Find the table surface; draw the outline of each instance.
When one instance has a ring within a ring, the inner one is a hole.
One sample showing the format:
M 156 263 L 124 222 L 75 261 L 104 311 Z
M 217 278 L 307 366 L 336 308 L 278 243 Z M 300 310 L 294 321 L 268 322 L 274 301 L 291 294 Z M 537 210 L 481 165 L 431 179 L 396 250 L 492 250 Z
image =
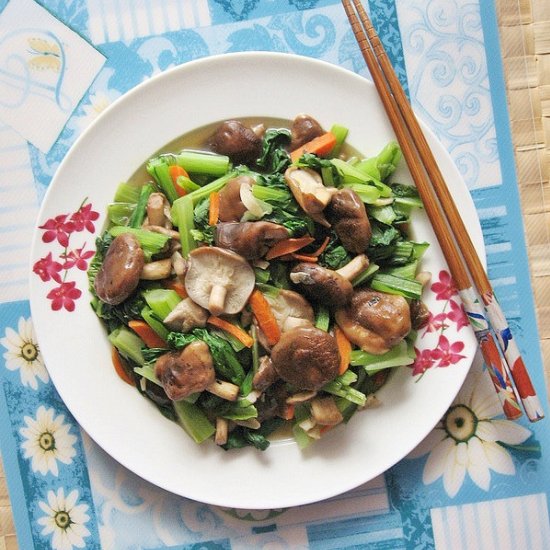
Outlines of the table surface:
M 501 38 L 501 42 L 508 96 L 510 117 L 520 195 L 539 330 L 541 347 L 547 383 L 550 379 L 550 3 L 533 0 L 520 0 L 514 3 L 507 0 L 496 0 Z M 14 550 L 18 548 L 4 472 L 0 461 L 0 550 Z

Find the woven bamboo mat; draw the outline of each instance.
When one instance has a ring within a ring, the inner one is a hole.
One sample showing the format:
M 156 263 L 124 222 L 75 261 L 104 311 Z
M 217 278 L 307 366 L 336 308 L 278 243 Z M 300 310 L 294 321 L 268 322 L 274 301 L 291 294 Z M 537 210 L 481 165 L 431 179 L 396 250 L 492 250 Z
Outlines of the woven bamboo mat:
M 501 41 L 507 85 L 510 115 L 515 152 L 517 170 L 535 300 L 547 382 L 550 381 L 550 2 L 539 0 L 496 0 L 501 36 Z M 0 460 L 0 550 L 18 550 L 4 472 Z

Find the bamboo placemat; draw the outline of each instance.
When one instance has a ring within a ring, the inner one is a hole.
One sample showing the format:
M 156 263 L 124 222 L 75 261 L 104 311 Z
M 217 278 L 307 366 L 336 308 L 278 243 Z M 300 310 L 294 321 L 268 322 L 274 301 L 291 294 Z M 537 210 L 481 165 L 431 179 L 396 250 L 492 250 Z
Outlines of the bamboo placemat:
M 501 36 L 501 43 L 507 87 L 510 116 L 515 153 L 518 181 L 524 219 L 531 274 L 547 383 L 550 379 L 550 3 L 537 0 L 496 0 Z M 5 476 L 0 459 L 0 550 L 18 550 Z

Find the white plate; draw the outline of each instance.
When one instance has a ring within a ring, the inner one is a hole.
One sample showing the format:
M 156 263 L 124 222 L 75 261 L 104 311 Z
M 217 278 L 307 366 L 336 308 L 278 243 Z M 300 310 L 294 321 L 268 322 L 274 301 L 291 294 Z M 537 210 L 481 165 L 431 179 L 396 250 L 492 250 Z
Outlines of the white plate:
M 104 330 L 90 308 L 86 274 L 75 265 L 52 278 L 31 273 L 31 308 L 39 343 L 50 374 L 60 396 L 83 429 L 116 460 L 146 480 L 173 493 L 207 503 L 240 508 L 279 508 L 314 502 L 347 491 L 379 475 L 407 455 L 439 421 L 463 383 L 477 347 L 471 328 L 451 323 L 444 334 L 449 344 L 460 341 L 450 350 L 465 356 L 445 368 L 432 367 L 418 381 L 409 368 L 401 368 L 379 394 L 383 406 L 357 414 L 347 426 L 339 427 L 302 453 L 291 441 L 277 441 L 264 453 L 251 449 L 226 452 L 210 443 L 196 446 L 176 424 L 165 419 L 151 403 L 117 377 L 110 361 L 110 349 Z M 147 158 L 176 137 L 198 127 L 232 117 L 265 116 L 290 119 L 302 111 L 316 117 L 326 129 L 336 122 L 350 128 L 348 141 L 366 155 L 374 155 L 394 136 L 372 84 L 358 75 L 326 63 L 286 54 L 250 52 L 213 57 L 190 62 L 145 82 L 117 101 L 77 141 L 59 168 L 42 205 L 38 227 L 52 219 L 78 211 L 83 201 L 101 215 L 89 225 L 68 223 L 72 217 L 57 218 L 57 225 L 68 234 L 68 252 L 80 249 L 81 256 L 94 247 L 94 239 L 105 223 L 106 205 L 112 200 L 117 184 L 127 179 Z M 484 257 L 482 235 L 473 202 L 450 157 L 429 131 L 429 140 L 480 255 Z M 417 239 L 431 242 L 423 266 L 437 278 L 446 265 L 429 224 L 421 213 L 413 223 Z M 31 260 L 35 269 L 57 260 L 67 251 L 58 239 L 44 243 L 45 229 L 36 229 Z M 428 293 L 428 303 L 433 313 L 441 313 L 446 302 Z M 430 333 L 419 342 L 420 347 L 436 347 L 438 333 Z M 65 301 L 53 298 L 63 278 Z M 398 176 L 401 181 L 411 181 L 404 167 Z

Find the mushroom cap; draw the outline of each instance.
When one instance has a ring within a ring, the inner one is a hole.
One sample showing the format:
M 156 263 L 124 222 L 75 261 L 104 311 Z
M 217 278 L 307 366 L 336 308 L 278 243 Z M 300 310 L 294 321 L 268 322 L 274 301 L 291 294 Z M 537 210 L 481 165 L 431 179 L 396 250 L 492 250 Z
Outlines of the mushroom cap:
M 273 245 L 282 240 L 289 238 L 290 234 L 288 230 L 283 226 L 272 222 L 264 221 L 255 221 L 253 222 L 236 222 L 218 223 L 216 228 L 215 239 L 216 245 L 221 248 L 235 252 L 248 260 L 258 259 L 265 255 Z
M 176 401 L 184 398 L 194 393 L 203 391 L 216 380 L 212 357 L 207 344 L 202 341 L 194 341 L 180 351 L 168 352 L 158 358 L 155 364 L 155 373 L 170 400 Z
M 246 175 L 240 175 L 230 180 L 219 193 L 220 204 L 219 207 L 219 220 L 222 222 L 239 222 L 242 217 L 247 210 L 240 197 L 241 187 L 246 186 L 251 187 L 255 182 L 253 177 Z
M 94 281 L 94 286 L 97 296 L 104 302 L 111 305 L 118 305 L 128 298 L 138 286 L 141 272 L 145 263 L 143 251 L 136 237 L 130 233 L 124 233 L 114 238 L 110 245 Z
M 313 326 L 307 327 L 302 326 L 284 334 L 272 350 L 271 357 L 274 369 L 283 380 L 301 390 L 317 390 L 336 377 L 338 373 L 340 357 L 336 342 L 333 336 Z
M 290 274 L 290 278 L 307 297 L 318 302 L 322 302 L 329 306 L 343 306 L 349 302 L 353 294 L 353 287 L 350 281 L 334 271 L 309 262 L 301 262 L 294 266 Z
M 350 305 L 335 312 L 335 320 L 350 341 L 369 353 L 376 354 L 383 354 L 408 335 L 411 329 L 411 319 L 409 303 L 402 296 L 385 293 L 366 288 L 354 292 Z
M 291 131 L 291 136 L 290 151 L 294 150 L 324 133 L 323 129 L 319 122 L 307 114 L 298 114 L 295 118 L 292 124 Z
M 242 310 L 254 288 L 255 282 L 255 275 L 253 269 L 244 258 L 234 252 L 216 247 L 201 247 L 192 251 L 189 255 L 189 265 L 185 279 L 185 287 L 190 298 L 198 305 L 209 310 L 214 315 L 238 313 Z M 217 304 L 221 307 L 213 308 L 212 299 L 213 294 L 220 295 L 224 298 Z
M 356 192 L 351 189 L 346 188 L 338 190 L 332 197 L 331 201 L 325 212 L 327 217 L 346 250 L 353 253 L 361 253 L 365 251 L 369 244 L 372 234 L 371 226 L 367 215 L 365 206 Z

